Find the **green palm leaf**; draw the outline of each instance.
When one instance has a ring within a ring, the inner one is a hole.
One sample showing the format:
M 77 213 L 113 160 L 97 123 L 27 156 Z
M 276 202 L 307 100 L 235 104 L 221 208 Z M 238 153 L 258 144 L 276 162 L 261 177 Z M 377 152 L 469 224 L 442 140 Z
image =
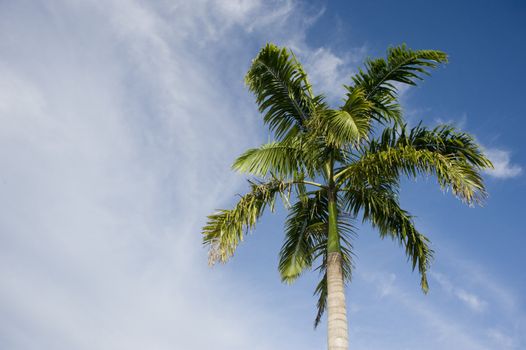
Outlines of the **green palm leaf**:
M 290 283 L 300 276 L 305 269 L 310 268 L 315 257 L 314 252 L 316 245 L 316 236 L 323 235 L 327 227 L 327 220 L 326 197 L 319 192 L 313 195 L 308 197 L 306 201 L 297 201 L 291 208 L 285 224 L 285 241 L 280 252 L 279 270 L 283 281 Z
M 301 65 L 287 49 L 278 47 L 272 44 L 267 44 L 254 59 L 245 79 L 247 86 L 255 95 L 259 110 L 264 113 L 264 120 L 271 130 L 275 132 L 277 138 L 281 139 L 286 136 L 291 136 L 304 129 L 306 121 L 310 116 L 321 97 L 315 98 L 312 93 L 306 74 Z
M 416 81 L 422 79 L 422 75 L 429 75 L 429 69 L 437 67 L 438 64 L 447 62 L 447 55 L 441 51 L 431 50 L 412 50 L 403 45 L 391 48 L 387 51 L 387 59 L 380 58 L 376 59 L 368 59 L 365 63 L 365 70 L 361 70 L 353 78 L 353 86 L 346 87 L 351 95 L 356 88 L 362 89 L 366 95 L 366 99 L 372 103 L 374 111 L 373 116 L 377 121 L 390 121 L 401 122 L 401 110 L 397 100 L 397 88 L 396 83 L 401 84 L 416 85 Z M 350 98 L 348 95 L 348 102 Z
M 359 160 L 343 168 L 336 176 L 340 182 L 348 182 L 348 186 L 365 182 L 374 183 L 380 183 L 384 181 L 394 182 L 401 174 L 411 177 L 422 175 L 436 175 L 439 183 L 443 189 L 451 188 L 455 195 L 469 204 L 482 201 L 486 196 L 483 180 L 480 174 L 480 168 L 491 167 L 491 162 L 483 155 L 479 148 L 468 135 L 460 132 L 455 132 L 452 127 L 443 127 L 431 130 L 418 126 L 407 132 L 404 126 L 397 128 L 386 128 L 380 139 L 371 141 L 363 150 Z
M 252 190 L 247 194 L 242 196 L 233 209 L 229 210 L 221 210 L 209 216 L 206 225 L 202 228 L 203 240 L 203 244 L 209 248 L 209 263 L 214 264 L 217 262 L 226 262 L 234 253 L 238 245 L 243 239 L 244 233 L 253 228 L 267 206 L 274 207 L 275 196 L 279 193 L 285 197 L 293 184 L 292 182 L 285 182 L 278 179 L 274 179 L 265 183 L 259 183 L 249 182 Z
M 237 158 L 232 167 L 235 170 L 257 176 L 264 177 L 271 173 L 279 177 L 289 177 L 294 176 L 297 172 L 306 170 L 304 158 L 299 143 L 285 142 L 272 142 L 263 145 L 258 148 L 250 149 Z
M 328 110 L 323 113 L 320 124 L 316 129 L 318 133 L 322 129 L 322 134 L 325 135 L 325 139 L 327 146 L 337 149 L 354 144 L 358 144 L 362 139 L 367 137 L 369 125 L 368 120 L 363 116 L 349 113 L 347 110 Z
M 354 186 L 353 188 L 344 190 L 343 196 L 345 204 L 345 208 L 355 216 L 362 214 L 363 220 L 371 222 L 373 226 L 378 229 L 382 238 L 388 236 L 396 240 L 406 248 L 406 254 L 412 263 L 412 268 L 415 269 L 417 265 L 421 276 L 421 287 L 424 292 L 428 292 L 427 272 L 433 252 L 428 245 L 429 241 L 425 236 L 418 232 L 414 226 L 411 216 L 399 206 L 396 187 L 385 183 L 378 186 L 371 186 L 367 184 L 361 187 Z

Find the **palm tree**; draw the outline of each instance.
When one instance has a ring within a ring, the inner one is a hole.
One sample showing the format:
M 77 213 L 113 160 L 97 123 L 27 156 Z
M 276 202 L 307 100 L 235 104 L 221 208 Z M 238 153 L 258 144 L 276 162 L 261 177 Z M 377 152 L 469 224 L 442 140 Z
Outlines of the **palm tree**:
M 492 166 L 472 137 L 447 125 L 430 129 L 420 125 L 410 128 L 404 123 L 396 89 L 402 84 L 415 85 L 429 70 L 448 60 L 445 53 L 433 50 L 411 50 L 404 45 L 388 49 L 386 58 L 367 60 L 364 68 L 353 77 L 342 106 L 337 109 L 330 108 L 323 95 L 315 95 L 304 70 L 292 52 L 268 43 L 254 59 L 246 77 L 246 83 L 255 96 L 259 109 L 275 140 L 247 151 L 234 162 L 233 169 L 254 176 L 249 181 L 250 191 L 241 197 L 233 209 L 218 211 L 209 217 L 203 231 L 203 243 L 209 247 L 209 263 L 226 262 L 233 254 L 246 233 L 254 227 L 266 208 L 273 209 L 278 194 L 289 211 L 284 228 L 285 239 L 279 255 L 279 271 L 284 282 L 291 283 L 306 270 L 313 269 L 320 271 L 321 279 L 314 292 L 318 297 L 315 327 L 319 324 L 324 311 L 328 311 L 328 350 L 348 349 L 348 337 L 344 285 L 350 280 L 352 267 L 352 251 L 351 238 L 359 218 L 370 223 L 379 231 L 381 238 L 390 237 L 404 246 L 408 258 L 421 275 L 421 288 L 426 293 L 428 289 L 426 274 L 432 255 L 428 239 L 415 228 L 410 214 L 400 207 L 398 199 L 399 181 L 402 176 L 413 178 L 420 175 L 434 175 L 442 189 L 451 191 L 467 204 L 480 203 L 486 196 L 481 170 Z

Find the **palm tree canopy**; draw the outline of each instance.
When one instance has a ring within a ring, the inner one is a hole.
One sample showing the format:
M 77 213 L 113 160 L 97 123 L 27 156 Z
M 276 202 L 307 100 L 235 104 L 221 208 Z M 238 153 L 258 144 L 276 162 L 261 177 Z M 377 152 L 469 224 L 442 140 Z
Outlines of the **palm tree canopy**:
M 233 169 L 251 176 L 249 192 L 241 197 L 233 209 L 221 210 L 209 216 L 203 231 L 203 243 L 210 248 L 210 263 L 225 262 L 231 257 L 247 232 L 253 228 L 268 206 L 272 211 L 278 194 L 289 212 L 285 224 L 285 239 L 279 255 L 279 271 L 283 281 L 291 283 L 306 270 L 314 269 L 320 271 L 321 279 L 315 291 L 319 298 L 315 326 L 319 323 L 326 306 L 326 268 L 329 245 L 329 195 L 336 196 L 337 224 L 339 237 L 338 248 L 342 255 L 343 273 L 346 281 L 350 281 L 352 269 L 352 236 L 356 221 L 368 222 L 379 231 L 381 237 L 390 237 L 403 245 L 408 258 L 421 275 L 421 287 L 425 293 L 428 289 L 426 273 L 433 253 L 426 237 L 415 228 L 411 215 L 399 205 L 398 197 L 400 177 L 435 176 L 442 189 L 449 190 L 460 199 L 470 205 L 482 202 L 486 196 L 481 170 L 492 166 L 471 136 L 446 124 L 430 129 L 421 125 L 407 127 L 398 100 L 398 87 L 403 84 L 414 85 L 437 66 L 447 62 L 446 53 L 434 50 L 412 50 L 403 45 L 388 49 L 386 58 L 368 59 L 346 88 L 346 97 L 340 108 L 330 108 L 323 95 L 315 95 L 306 73 L 291 51 L 268 43 L 254 59 L 245 79 L 248 88 L 255 96 L 264 121 L 274 136 L 274 141 L 246 151 L 235 160 Z

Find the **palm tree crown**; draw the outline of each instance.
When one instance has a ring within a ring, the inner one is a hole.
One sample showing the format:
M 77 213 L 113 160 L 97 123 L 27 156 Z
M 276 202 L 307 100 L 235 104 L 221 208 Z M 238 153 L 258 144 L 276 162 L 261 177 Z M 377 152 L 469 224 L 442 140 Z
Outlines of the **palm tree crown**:
M 279 255 L 279 271 L 283 281 L 291 283 L 306 270 L 315 269 L 320 272 L 321 279 L 314 292 L 319 296 L 315 326 L 319 323 L 327 305 L 328 288 L 327 267 L 332 253 L 337 254 L 341 277 L 345 282 L 350 280 L 352 265 L 351 235 L 357 219 L 369 222 L 379 231 L 381 237 L 390 237 L 403 245 L 408 258 L 421 275 L 421 287 L 425 293 L 428 289 L 426 274 L 432 255 L 428 239 L 415 228 L 410 214 L 400 207 L 398 196 L 400 178 L 434 175 L 443 190 L 449 190 L 468 204 L 480 203 L 486 196 L 481 170 L 492 166 L 472 137 L 447 125 L 430 129 L 420 125 L 410 128 L 405 124 L 398 100 L 397 87 L 403 84 L 414 85 L 433 68 L 447 61 L 446 53 L 433 50 L 411 50 L 404 45 L 388 49 L 386 59 L 368 59 L 346 88 L 344 103 L 337 109 L 330 108 L 323 95 L 315 95 L 304 70 L 294 55 L 286 49 L 268 43 L 254 59 L 245 79 L 248 87 L 254 94 L 264 120 L 274 136 L 274 141 L 246 151 L 233 163 L 233 169 L 253 176 L 249 181 L 250 189 L 232 209 L 221 210 L 209 216 L 203 231 L 203 241 L 210 249 L 210 263 L 225 262 L 232 256 L 248 230 L 253 228 L 267 207 L 273 210 L 275 199 L 279 195 L 288 210 L 284 231 L 285 239 Z

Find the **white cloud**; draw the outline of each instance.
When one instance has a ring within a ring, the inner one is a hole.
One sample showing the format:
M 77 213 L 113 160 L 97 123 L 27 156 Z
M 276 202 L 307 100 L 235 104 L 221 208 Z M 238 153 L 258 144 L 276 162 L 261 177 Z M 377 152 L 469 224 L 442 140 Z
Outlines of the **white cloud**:
M 467 113 L 462 113 L 460 117 L 459 118 L 455 118 L 447 119 L 438 118 L 435 120 L 437 124 L 443 124 L 454 125 L 456 128 L 461 129 L 465 128 L 466 125 L 468 120 Z
M 389 273 L 385 278 L 381 278 L 378 286 L 380 299 L 381 298 L 382 298 L 390 295 L 392 292 L 394 288 L 396 279 L 396 275 L 393 273 Z
M 513 178 L 519 176 L 522 172 L 522 167 L 518 165 L 511 162 L 511 152 L 500 149 L 494 148 L 486 148 L 485 152 L 488 157 L 492 162 L 494 166 L 494 169 L 485 170 L 487 174 L 493 177 L 503 179 L 509 178 Z
M 474 311 L 479 312 L 484 311 L 487 307 L 487 302 L 483 300 L 478 296 L 470 292 L 468 292 L 464 289 L 454 285 L 452 283 L 446 276 L 440 273 L 435 272 L 430 274 L 447 293 L 454 296 Z
M 467 305 L 473 310 L 479 312 L 484 311 L 486 308 L 487 303 L 479 298 L 477 295 L 468 292 L 463 289 L 456 289 L 455 292 L 455 296 L 465 303 Z
M 332 103 L 340 104 L 345 96 L 344 84 L 349 85 L 351 82 L 351 76 L 357 71 L 356 66 L 361 63 L 365 55 L 366 50 L 362 47 L 352 53 L 348 53 L 342 56 L 338 56 L 331 50 L 327 48 L 320 48 L 304 52 L 300 51 L 300 57 L 305 57 L 305 66 L 314 87 L 315 93 L 325 94 Z

